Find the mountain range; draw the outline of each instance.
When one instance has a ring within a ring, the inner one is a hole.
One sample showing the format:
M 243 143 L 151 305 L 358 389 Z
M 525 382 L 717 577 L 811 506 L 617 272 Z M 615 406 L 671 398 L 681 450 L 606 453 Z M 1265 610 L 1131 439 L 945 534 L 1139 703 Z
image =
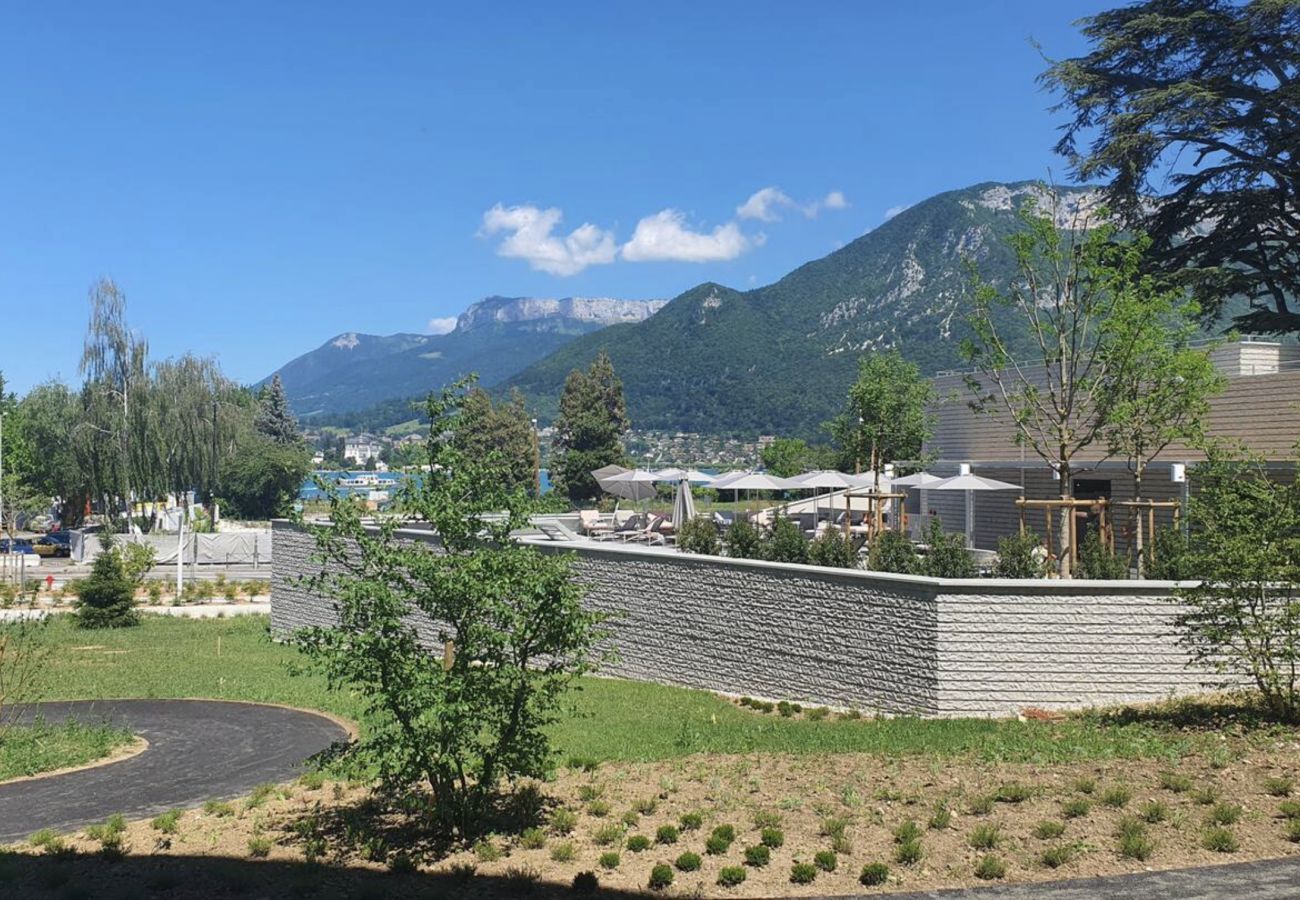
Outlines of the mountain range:
M 1021 227 L 1017 213 L 1030 201 L 1045 207 L 1046 190 L 1040 182 L 984 183 L 936 195 L 907 209 L 825 257 L 807 263 L 770 285 L 743 291 L 710 281 L 667 301 L 487 299 L 469 308 L 449 335 L 340 336 L 279 370 L 292 403 L 299 414 L 359 409 L 382 400 L 421 394 L 472 368 L 500 392 L 519 388 L 544 422 L 553 417 L 566 375 L 606 351 L 624 383 L 630 419 L 637 428 L 694 432 L 818 436 L 823 424 L 839 412 L 862 353 L 896 347 L 927 374 L 959 366 L 972 261 L 984 279 L 1004 283 L 1016 270 L 1007 238 Z M 1074 209 L 1097 201 L 1093 188 L 1062 189 L 1062 225 Z M 409 418 L 409 405 L 389 403 L 387 410 Z
M 277 369 L 292 408 L 300 417 L 311 417 L 355 411 L 398 398 L 418 396 L 475 371 L 482 385 L 490 387 L 579 336 L 615 323 L 641 322 L 665 304 L 662 300 L 641 301 L 606 298 L 544 298 L 491 296 L 472 304 L 457 320 L 451 332 L 439 335 L 404 333 L 383 336 L 352 332 L 340 334 Z

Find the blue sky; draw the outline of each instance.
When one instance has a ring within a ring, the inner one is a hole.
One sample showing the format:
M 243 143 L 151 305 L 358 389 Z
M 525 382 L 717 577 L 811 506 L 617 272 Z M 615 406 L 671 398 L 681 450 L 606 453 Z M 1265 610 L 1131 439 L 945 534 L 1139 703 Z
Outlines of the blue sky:
M 1058 57 L 1085 49 L 1072 21 L 1114 3 L 1026 0 L 999 2 L 680 3 L 448 4 L 412 3 L 29 4 L 0 0 L 0 311 L 0 370 L 19 391 L 52 376 L 75 380 L 91 281 L 109 274 L 127 293 L 130 320 L 160 357 L 189 351 L 216 356 L 230 376 L 250 382 L 341 331 L 423 331 L 484 295 L 670 297 L 706 279 L 742 288 L 767 282 L 882 223 L 888 211 L 969 183 L 1064 174 L 1051 148 L 1059 118 L 1033 80 L 1044 66 L 1030 38 Z

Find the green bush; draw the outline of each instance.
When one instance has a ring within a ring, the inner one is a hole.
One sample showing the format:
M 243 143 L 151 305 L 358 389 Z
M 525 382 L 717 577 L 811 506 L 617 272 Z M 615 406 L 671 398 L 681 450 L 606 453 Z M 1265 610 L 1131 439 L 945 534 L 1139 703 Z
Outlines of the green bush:
M 1117 831 L 1119 852 L 1122 856 L 1140 861 L 1145 861 L 1153 854 L 1155 846 L 1154 842 L 1147 836 L 1145 826 L 1140 820 L 1132 817 L 1125 817 L 1120 823 Z
M 1071 844 L 1057 844 L 1046 848 L 1040 853 L 1039 860 L 1044 866 L 1050 869 L 1056 869 L 1068 863 L 1075 856 L 1076 848 Z
M 1164 527 L 1158 529 L 1154 540 L 1143 549 L 1144 575 L 1151 579 L 1176 581 L 1195 579 L 1191 562 L 1189 541 L 1180 527 Z
M 1165 789 L 1175 793 L 1184 793 L 1191 790 L 1193 786 L 1192 778 L 1184 774 L 1171 772 L 1164 772 L 1159 775 L 1161 786 Z
M 1068 819 L 1081 818 L 1087 816 L 1091 809 L 1091 804 L 1088 800 L 1081 798 L 1076 798 L 1065 801 L 1062 805 L 1062 815 Z
M 790 882 L 796 884 L 807 884 L 811 883 L 815 880 L 818 871 L 816 866 L 810 863 L 800 862 L 796 862 L 791 866 Z
M 1018 782 L 1010 782 L 1000 785 L 994 795 L 996 801 L 1004 803 L 1017 804 L 1025 801 L 1031 798 L 1033 794 L 1033 788 Z
M 576 857 L 576 851 L 572 842 L 567 841 L 563 841 L 551 846 L 550 857 L 553 861 L 561 863 L 571 862 Z
M 716 834 L 712 834 L 706 840 L 705 846 L 706 852 L 710 855 L 720 855 L 725 854 L 731 845 L 732 841 L 726 839 Z
M 728 887 L 736 886 L 744 882 L 747 877 L 747 873 L 743 866 L 728 866 L 722 868 L 719 872 L 717 878 L 717 884 L 721 886 Z
M 702 860 L 699 854 L 691 852 L 684 852 L 679 856 L 675 862 L 676 867 L 681 871 L 686 872 L 691 872 L 699 870 L 702 864 Z
M 1064 823 L 1052 820 L 1045 820 L 1038 823 L 1035 827 L 1034 833 L 1037 838 L 1041 840 L 1049 840 L 1057 838 L 1063 835 L 1066 827 Z
M 1242 808 L 1234 804 L 1226 803 L 1217 803 L 1206 817 L 1209 824 L 1223 826 L 1235 824 L 1239 821 L 1242 813 Z
M 543 830 L 537 827 L 531 827 L 526 829 L 521 833 L 520 840 L 521 846 L 527 849 L 539 849 L 545 846 L 546 842 L 546 836 Z
M 1203 846 L 1209 851 L 1223 853 L 1235 853 L 1239 848 L 1239 841 L 1230 829 L 1220 826 L 1214 826 L 1206 830 L 1203 839 Z
M 608 851 L 601 854 L 598 860 L 599 865 L 603 868 L 609 870 L 615 869 L 619 866 L 620 860 L 620 854 L 614 851 Z
M 626 849 L 631 852 L 641 852 L 649 848 L 652 842 L 648 836 L 637 834 L 629 837 L 626 842 Z
M 896 827 L 893 832 L 894 841 L 899 844 L 914 840 L 919 840 L 923 832 L 914 820 L 907 820 Z
M 577 823 L 578 817 L 577 813 L 565 807 L 559 807 L 552 812 L 549 821 L 550 828 L 557 834 L 562 835 L 570 834 L 574 829 Z
M 129 627 L 139 625 L 139 615 L 134 606 L 135 583 L 128 572 L 121 554 L 116 546 L 110 546 L 102 551 L 93 564 L 91 574 L 82 581 L 76 611 L 77 624 L 84 628 L 108 628 Z
M 680 826 L 683 831 L 690 831 L 697 830 L 702 826 L 703 818 L 699 812 L 689 812 L 682 815 L 680 819 Z
M 593 894 L 599 889 L 599 880 L 595 873 L 590 871 L 584 871 L 576 874 L 573 879 L 572 886 L 573 891 L 578 894 Z
M 1114 553 L 1101 539 L 1097 531 L 1093 530 L 1085 536 L 1079 547 L 1079 565 L 1078 574 L 1080 578 L 1099 580 L 1121 580 L 1129 577 L 1128 562 Z
M 790 518 L 778 515 L 762 541 L 762 558 L 773 562 L 806 564 L 809 560 L 809 542 L 796 522 Z
M 665 824 L 658 827 L 656 834 L 656 843 L 665 845 L 677 843 L 680 835 L 678 828 L 670 824 Z
M 998 559 L 994 569 L 994 576 L 1004 578 L 1025 579 L 1042 577 L 1044 573 L 1045 555 L 1042 550 L 1041 540 L 1035 533 L 1027 531 L 1024 535 L 1017 534 L 1001 537 L 998 541 Z
M 770 827 L 761 829 L 760 837 L 760 841 L 763 845 L 772 849 L 777 849 L 784 845 L 784 835 L 781 829 Z
M 920 570 L 920 561 L 908 537 L 898 531 L 888 530 L 877 535 L 872 539 L 869 547 L 868 568 L 874 571 L 904 574 L 917 574 Z
M 929 546 L 922 560 L 921 573 L 931 577 L 942 578 L 972 578 L 979 574 L 971 554 L 967 551 L 965 534 L 946 534 L 939 519 L 933 518 L 927 528 L 925 542 Z
M 865 886 L 878 886 L 883 884 L 888 880 L 889 874 L 889 866 L 880 862 L 865 864 L 859 876 L 859 882 Z
M 735 826 L 728 824 L 722 824 L 715 827 L 711 832 L 711 836 L 718 837 L 724 840 L 729 844 L 735 841 L 736 835 Z
M 744 854 L 745 864 L 755 867 L 764 867 L 768 865 L 770 861 L 771 855 L 770 849 L 765 845 L 759 844 L 745 848 Z
M 844 568 L 856 568 L 858 563 L 858 552 L 854 542 L 850 536 L 843 534 L 842 530 L 831 527 L 824 530 L 817 538 L 810 542 L 808 549 L 808 561 L 812 564 L 825 567 Z
M 1103 792 L 1100 799 L 1103 804 L 1109 807 L 1118 809 L 1124 807 L 1132 799 L 1132 790 L 1124 785 L 1114 785 Z
M 718 528 L 710 517 L 698 516 L 682 524 L 677 531 L 677 545 L 683 552 L 705 555 L 720 555 L 722 547 Z
M 734 558 L 747 559 L 758 559 L 763 557 L 763 540 L 761 532 L 748 520 L 738 518 L 727 528 L 723 540 L 727 555 Z
M 898 844 L 895 849 L 895 860 L 899 863 L 905 865 L 911 865 L 919 862 L 923 855 L 921 844 L 919 839 L 913 839 Z
M 1294 788 L 1294 781 L 1289 777 L 1283 776 L 1267 778 L 1264 783 L 1265 792 L 1274 797 L 1289 797 Z
M 982 824 L 975 828 L 968 837 L 968 843 L 973 849 L 982 850 L 990 850 L 998 848 L 1002 841 L 1001 829 L 999 825 L 993 824 Z
M 1140 807 L 1138 814 L 1139 818 L 1150 824 L 1158 824 L 1164 821 L 1168 818 L 1168 809 L 1165 804 L 1157 800 L 1149 800 Z
M 672 867 L 665 863 L 659 863 L 654 866 L 651 871 L 648 882 L 650 888 L 657 890 L 661 890 L 668 887 L 673 883 L 674 877 L 674 873 Z
M 838 862 L 836 852 L 829 850 L 823 850 L 816 853 L 814 857 L 814 865 L 821 870 L 830 873 L 836 870 Z
M 979 859 L 974 869 L 975 876 L 983 880 L 995 880 L 1003 878 L 1006 873 L 1006 865 L 999 857 L 989 854 Z

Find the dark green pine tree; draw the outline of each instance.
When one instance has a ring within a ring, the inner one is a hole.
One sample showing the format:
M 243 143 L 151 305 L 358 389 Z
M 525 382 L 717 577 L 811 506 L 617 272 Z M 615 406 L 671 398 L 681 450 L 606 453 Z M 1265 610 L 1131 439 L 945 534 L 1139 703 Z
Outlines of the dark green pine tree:
M 255 425 L 258 432 L 279 444 L 285 445 L 298 444 L 301 439 L 297 421 L 290 410 L 280 377 L 277 372 L 272 378 L 271 382 L 263 388 L 259 394 Z
M 576 369 L 567 377 L 560 401 L 560 411 L 555 423 L 556 435 L 554 446 L 557 452 L 553 474 L 559 488 L 566 493 L 573 504 L 579 505 L 599 497 L 601 490 L 590 472 L 611 464 L 622 464 L 626 458 L 621 436 L 630 428 L 622 383 L 614 371 L 610 358 L 602 350 L 586 373 Z

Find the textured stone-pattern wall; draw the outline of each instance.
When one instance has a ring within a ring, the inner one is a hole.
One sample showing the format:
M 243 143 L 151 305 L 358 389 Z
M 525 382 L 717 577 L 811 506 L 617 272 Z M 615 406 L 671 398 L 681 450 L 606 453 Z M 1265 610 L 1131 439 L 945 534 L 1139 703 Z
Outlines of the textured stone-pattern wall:
M 602 670 L 607 675 L 756 696 L 895 712 L 936 713 L 936 608 L 933 587 L 809 568 L 718 560 L 613 546 L 588 548 L 576 554 L 575 571 L 588 587 L 587 607 L 610 614 L 611 644 L 618 656 Z M 286 523 L 276 523 L 272 603 L 272 633 L 282 636 L 304 626 L 329 624 L 333 616 L 329 601 L 304 589 L 297 577 L 318 571 L 310 560 L 313 538 Z M 441 638 L 432 622 L 415 623 L 430 647 L 440 646 Z M 557 549 L 540 543 L 543 552 Z
M 1168 600 L 1168 584 L 1121 582 L 1109 591 L 1084 582 L 1059 582 L 1043 588 L 988 590 L 955 588 L 944 593 L 938 602 L 939 708 L 946 715 L 996 715 L 1014 713 L 1026 707 L 1061 709 L 1163 699 L 1173 693 L 1192 693 L 1214 678 L 1205 670 L 1187 668 L 1188 654 L 1178 645 L 1171 620 L 1178 608 Z
M 1067 708 L 1160 698 L 1201 688 L 1207 673 L 1190 669 L 1172 633 L 1168 585 L 1145 583 L 946 581 L 699 557 L 621 545 L 588 544 L 575 552 L 575 572 L 588 586 L 588 607 L 610 614 L 611 643 L 619 656 L 603 670 L 608 675 L 761 697 L 929 715 L 1006 715 L 1028 707 Z M 329 601 L 303 590 L 296 577 L 313 572 L 311 537 L 284 523 L 276 523 L 271 625 L 277 635 L 333 620 Z M 442 638 L 433 622 L 416 623 L 428 646 L 438 648 Z M 558 552 L 575 548 L 537 541 L 540 551 Z

